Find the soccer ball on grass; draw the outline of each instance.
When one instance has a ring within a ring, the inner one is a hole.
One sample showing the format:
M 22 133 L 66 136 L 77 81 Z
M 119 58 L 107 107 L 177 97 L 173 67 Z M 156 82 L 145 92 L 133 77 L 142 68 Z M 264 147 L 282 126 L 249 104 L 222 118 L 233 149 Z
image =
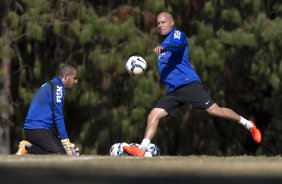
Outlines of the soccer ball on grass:
M 125 143 L 115 143 L 115 144 L 111 146 L 110 151 L 110 155 L 113 156 L 123 156 L 128 154 L 125 152 L 124 153 L 123 146 L 129 146 L 129 144 Z
M 137 143 L 132 143 L 128 144 L 124 142 L 122 143 L 115 143 L 115 144 L 111 146 L 109 153 L 110 153 L 110 156 L 129 156 L 128 153 L 127 153 L 123 150 L 123 146 L 138 147 L 139 147 L 139 144 Z M 160 152 L 159 147 L 152 143 L 150 144 L 149 144 L 145 153 L 145 157 L 149 157 L 160 156 Z
M 158 147 L 159 146 L 154 145 L 156 144 L 150 143 L 147 148 L 146 152 L 145 153 L 145 157 L 160 156 L 160 151 Z
M 154 145 L 156 144 L 150 143 L 147 148 L 145 152 L 145 157 L 149 157 L 160 156 L 160 151 L 158 147 L 159 146 Z M 137 143 L 130 143 L 129 146 L 139 147 L 139 144 Z

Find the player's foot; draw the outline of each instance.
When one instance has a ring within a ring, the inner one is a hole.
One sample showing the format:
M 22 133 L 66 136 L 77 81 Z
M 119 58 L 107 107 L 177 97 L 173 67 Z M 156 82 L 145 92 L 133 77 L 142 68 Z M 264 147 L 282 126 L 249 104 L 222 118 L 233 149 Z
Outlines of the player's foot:
M 253 127 L 249 129 L 250 134 L 251 134 L 253 139 L 256 143 L 260 143 L 261 141 L 261 133 L 257 127 L 256 126 L 254 122 L 253 121 L 249 121 L 253 124 Z
M 123 146 L 123 150 L 127 152 L 129 155 L 133 156 L 144 157 L 145 153 L 145 152 L 140 149 L 136 146 Z
M 23 140 L 19 143 L 19 147 L 18 151 L 14 154 L 19 155 L 23 155 L 27 154 L 27 152 L 25 148 L 26 145 L 31 143 L 27 142 L 29 141 Z

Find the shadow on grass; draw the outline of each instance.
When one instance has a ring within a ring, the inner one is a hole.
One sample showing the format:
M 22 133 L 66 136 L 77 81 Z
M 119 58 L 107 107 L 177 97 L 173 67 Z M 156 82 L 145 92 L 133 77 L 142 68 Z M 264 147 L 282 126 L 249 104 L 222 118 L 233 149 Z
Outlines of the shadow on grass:
M 109 172 L 104 172 L 104 173 L 93 171 L 88 169 L 79 171 L 75 170 L 73 172 L 70 165 L 70 169 L 64 169 L 32 168 L 27 168 L 1 167 L 0 165 L 0 176 L 2 184 L 11 184 L 15 183 L 36 184 L 86 184 L 90 183 L 105 184 L 109 183 L 126 184 L 146 184 L 150 183 L 159 184 L 177 183 L 192 184 L 212 184 L 216 183 L 236 184 L 240 183 L 263 184 L 268 183 L 275 184 L 282 183 L 282 178 L 274 178 L 258 176 L 258 177 L 237 177 L 213 176 L 194 176 L 190 174 L 180 175 L 166 175 L 162 176 L 159 172 L 156 177 L 152 175 L 148 176 L 142 176 L 138 175 L 134 176 L 122 175 Z

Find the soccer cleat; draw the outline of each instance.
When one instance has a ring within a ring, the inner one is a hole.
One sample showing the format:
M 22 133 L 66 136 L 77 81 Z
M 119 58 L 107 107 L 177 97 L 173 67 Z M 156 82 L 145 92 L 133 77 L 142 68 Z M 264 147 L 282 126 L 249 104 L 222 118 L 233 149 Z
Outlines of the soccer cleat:
M 251 134 L 253 139 L 256 143 L 260 143 L 261 141 L 261 133 L 257 127 L 256 126 L 254 122 L 253 121 L 249 121 L 253 124 L 253 127 L 249 129 L 250 134 Z
M 133 156 L 144 157 L 145 153 L 145 152 L 140 149 L 136 146 L 123 146 L 123 150 L 127 152 L 129 155 Z
M 19 143 L 19 147 L 18 151 L 14 154 L 19 155 L 23 155 L 27 154 L 27 152 L 25 148 L 26 145 L 31 143 L 27 142 L 29 141 L 23 140 Z

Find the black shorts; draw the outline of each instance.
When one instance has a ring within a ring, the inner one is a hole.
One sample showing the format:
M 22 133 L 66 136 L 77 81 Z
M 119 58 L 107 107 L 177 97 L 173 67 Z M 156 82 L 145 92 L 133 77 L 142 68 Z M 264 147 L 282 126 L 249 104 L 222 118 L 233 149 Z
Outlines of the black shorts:
M 173 117 L 176 113 L 177 111 L 182 105 L 189 104 L 199 109 L 206 109 L 213 105 L 214 103 L 202 86 L 201 83 L 190 83 L 192 84 L 185 85 L 178 88 L 172 92 L 168 94 L 167 94 L 159 101 L 155 107 L 156 108 L 160 108 L 165 109 L 169 116 Z
M 26 140 L 30 142 L 33 145 L 29 147 L 26 147 L 27 152 L 30 154 L 67 154 L 60 140 L 56 135 L 49 131 L 45 129 L 37 129 L 33 130 L 25 129 Z

